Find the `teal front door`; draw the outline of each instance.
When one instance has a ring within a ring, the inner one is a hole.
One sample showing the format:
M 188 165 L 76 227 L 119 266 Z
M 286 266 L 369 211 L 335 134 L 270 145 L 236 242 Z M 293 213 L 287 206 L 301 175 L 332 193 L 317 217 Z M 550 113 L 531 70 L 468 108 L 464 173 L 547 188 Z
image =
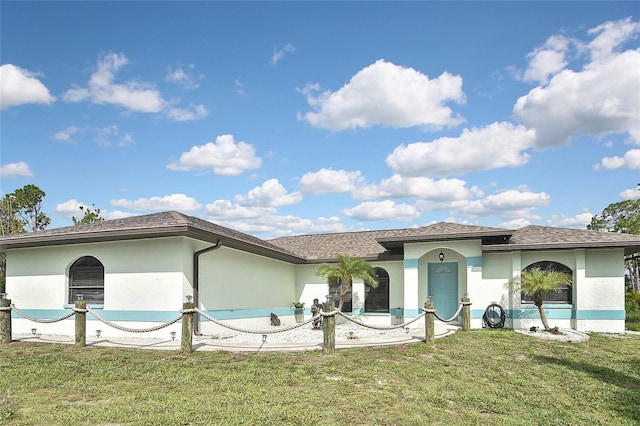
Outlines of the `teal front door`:
M 441 318 L 448 319 L 454 315 L 458 307 L 458 264 L 454 262 L 445 262 L 441 263 L 430 263 L 428 266 L 428 294 L 430 295 L 437 313 Z

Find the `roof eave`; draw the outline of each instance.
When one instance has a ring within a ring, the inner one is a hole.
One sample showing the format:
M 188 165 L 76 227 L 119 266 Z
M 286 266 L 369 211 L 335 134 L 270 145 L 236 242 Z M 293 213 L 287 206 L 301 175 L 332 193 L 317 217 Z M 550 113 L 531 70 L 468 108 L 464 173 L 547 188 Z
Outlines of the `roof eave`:
M 629 242 L 591 242 L 587 243 L 581 242 L 565 242 L 561 243 L 546 243 L 524 244 L 487 245 L 482 245 L 482 252 L 497 252 L 520 251 L 543 250 L 564 250 L 586 248 L 621 248 L 625 249 L 625 254 L 630 254 L 640 251 L 640 244 L 629 244 Z
M 426 235 L 408 236 L 386 237 L 381 237 L 374 239 L 380 244 L 387 249 L 390 247 L 397 247 L 399 243 L 414 243 L 438 241 L 466 240 L 475 239 L 480 239 L 484 237 L 493 237 L 500 236 L 511 237 L 513 233 L 511 232 L 485 231 L 477 231 L 477 232 L 442 234 Z
M 246 251 L 252 253 L 293 263 L 305 263 L 305 258 L 245 242 L 224 235 L 206 231 L 185 224 L 171 226 L 135 229 L 112 230 L 63 235 L 59 234 L 37 236 L 33 234 L 28 234 L 28 238 L 17 238 L 0 242 L 0 252 L 13 249 L 31 248 L 72 244 L 84 244 L 91 243 L 169 237 L 187 237 L 211 243 L 219 241 L 225 246 Z

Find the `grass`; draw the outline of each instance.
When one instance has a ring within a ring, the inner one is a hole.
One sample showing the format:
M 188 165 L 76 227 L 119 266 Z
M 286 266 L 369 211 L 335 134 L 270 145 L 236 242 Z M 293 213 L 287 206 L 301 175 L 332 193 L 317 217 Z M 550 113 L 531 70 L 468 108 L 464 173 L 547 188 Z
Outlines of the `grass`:
M 587 343 L 552 342 L 521 335 L 508 330 L 475 330 L 438 340 L 433 347 L 420 343 L 386 348 L 367 348 L 338 351 L 336 355 L 324 356 L 321 352 L 238 354 L 219 352 L 196 352 L 187 356 L 169 352 L 19 343 L 0 345 L 0 422 L 12 425 L 202 425 L 206 424 L 317 425 L 355 424 L 363 425 L 468 424 L 540 425 L 586 424 L 631 425 L 640 423 L 640 336 L 616 337 L 594 334 Z

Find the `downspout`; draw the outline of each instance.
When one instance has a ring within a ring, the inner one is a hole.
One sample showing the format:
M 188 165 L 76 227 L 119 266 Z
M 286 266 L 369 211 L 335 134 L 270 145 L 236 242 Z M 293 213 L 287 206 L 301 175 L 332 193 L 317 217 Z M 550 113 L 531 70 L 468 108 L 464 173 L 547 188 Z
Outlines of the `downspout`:
M 193 302 L 195 307 L 199 309 L 199 259 L 200 255 L 204 254 L 211 251 L 219 249 L 222 245 L 219 239 L 213 246 L 194 252 L 193 259 Z M 194 334 L 199 336 L 203 334 L 199 331 L 199 313 L 194 316 Z

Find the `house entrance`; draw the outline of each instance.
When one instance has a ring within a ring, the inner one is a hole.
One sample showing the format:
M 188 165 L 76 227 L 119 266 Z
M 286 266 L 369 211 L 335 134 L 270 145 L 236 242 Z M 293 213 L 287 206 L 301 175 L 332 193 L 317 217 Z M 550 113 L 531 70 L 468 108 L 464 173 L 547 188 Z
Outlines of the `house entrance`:
M 455 262 L 445 262 L 441 263 L 429 263 L 428 268 L 428 292 L 439 316 L 448 319 L 454 315 L 458 307 L 458 264 Z

